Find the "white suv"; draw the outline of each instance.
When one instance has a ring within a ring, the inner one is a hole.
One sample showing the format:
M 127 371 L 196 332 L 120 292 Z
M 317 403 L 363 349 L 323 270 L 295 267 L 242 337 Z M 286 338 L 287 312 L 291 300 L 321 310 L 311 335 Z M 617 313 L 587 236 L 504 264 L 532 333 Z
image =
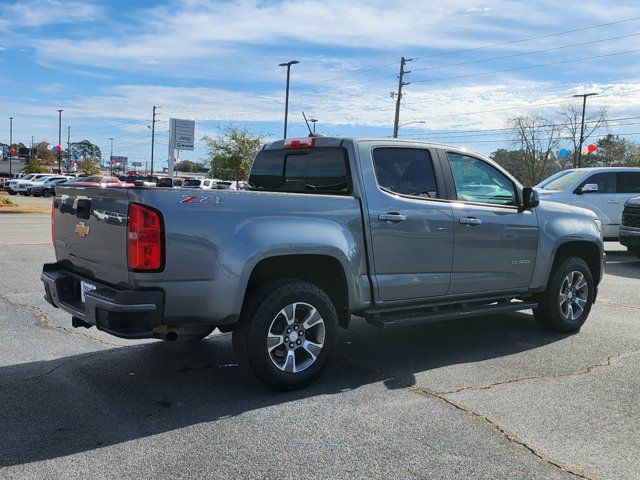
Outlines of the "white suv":
M 626 200 L 640 194 L 640 168 L 628 167 L 595 167 L 591 168 L 569 169 L 540 183 L 536 188 L 539 192 L 541 201 L 550 201 L 583 207 L 591 210 L 596 213 L 602 223 L 603 236 L 608 240 L 618 239 L 618 232 L 624 206 Z
M 22 195 L 29 195 L 28 188 L 32 186 L 34 182 L 43 181 L 51 177 L 60 176 L 56 174 L 29 174 L 19 180 L 12 180 L 9 185 L 9 193 L 12 194 L 18 193 Z

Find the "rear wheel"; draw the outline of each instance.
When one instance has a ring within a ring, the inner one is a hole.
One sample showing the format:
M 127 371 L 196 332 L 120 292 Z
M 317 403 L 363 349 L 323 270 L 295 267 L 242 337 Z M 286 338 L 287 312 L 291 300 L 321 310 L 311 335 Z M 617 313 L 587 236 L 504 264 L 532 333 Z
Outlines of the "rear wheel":
M 638 248 L 633 248 L 627 247 L 628 252 L 633 255 L 640 259 L 640 249 Z
M 587 318 L 594 300 L 595 287 L 590 269 L 586 262 L 580 257 L 570 256 L 558 259 L 551 274 L 546 291 L 538 298 L 539 306 L 534 311 L 534 315 L 539 324 L 544 328 L 558 332 L 578 332 Z
M 51 190 L 47 189 L 45 189 L 44 191 L 43 189 L 42 196 L 46 198 L 47 198 L 51 196 Z
M 8 193 L 11 195 L 16 195 L 17 193 L 17 192 L 10 190 L 8 190 Z
M 256 378 L 269 387 L 280 390 L 291 390 L 303 387 L 311 383 L 320 376 L 334 347 L 337 334 L 337 314 L 333 303 L 324 291 L 309 282 L 291 280 L 270 284 L 258 289 L 249 300 L 238 324 L 233 333 L 234 349 L 242 366 L 248 367 Z

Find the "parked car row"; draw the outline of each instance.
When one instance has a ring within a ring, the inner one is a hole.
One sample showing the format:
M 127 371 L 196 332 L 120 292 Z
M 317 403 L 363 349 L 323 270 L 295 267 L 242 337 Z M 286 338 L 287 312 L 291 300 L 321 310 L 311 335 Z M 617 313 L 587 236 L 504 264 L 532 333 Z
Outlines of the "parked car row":
M 595 167 L 591 168 L 570 169 L 560 172 L 539 183 L 536 187 L 540 195 L 541 201 L 549 201 L 586 208 L 594 212 L 602 223 L 603 236 L 605 240 L 618 240 L 620 227 L 623 219 L 623 210 L 628 199 L 640 195 L 640 168 L 628 167 Z

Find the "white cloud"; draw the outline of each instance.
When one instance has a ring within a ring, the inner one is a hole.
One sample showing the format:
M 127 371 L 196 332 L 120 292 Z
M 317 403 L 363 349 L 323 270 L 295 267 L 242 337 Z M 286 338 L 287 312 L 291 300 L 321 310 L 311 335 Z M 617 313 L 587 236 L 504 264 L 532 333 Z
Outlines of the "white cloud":
M 23 0 L 10 4 L 2 6 L 2 19 L 0 19 L 0 30 L 12 28 L 19 31 L 25 27 L 40 27 L 51 24 L 64 24 L 96 19 L 102 13 L 103 9 L 96 5 L 79 1 L 55 0 Z

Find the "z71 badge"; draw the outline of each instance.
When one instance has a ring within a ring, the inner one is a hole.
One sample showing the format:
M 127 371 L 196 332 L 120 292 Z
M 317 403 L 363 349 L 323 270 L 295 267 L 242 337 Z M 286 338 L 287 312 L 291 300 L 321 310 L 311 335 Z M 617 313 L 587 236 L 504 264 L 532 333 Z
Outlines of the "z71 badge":
M 185 195 L 180 196 L 179 205 L 223 205 L 224 201 L 224 197 L 219 196 L 215 195 Z

